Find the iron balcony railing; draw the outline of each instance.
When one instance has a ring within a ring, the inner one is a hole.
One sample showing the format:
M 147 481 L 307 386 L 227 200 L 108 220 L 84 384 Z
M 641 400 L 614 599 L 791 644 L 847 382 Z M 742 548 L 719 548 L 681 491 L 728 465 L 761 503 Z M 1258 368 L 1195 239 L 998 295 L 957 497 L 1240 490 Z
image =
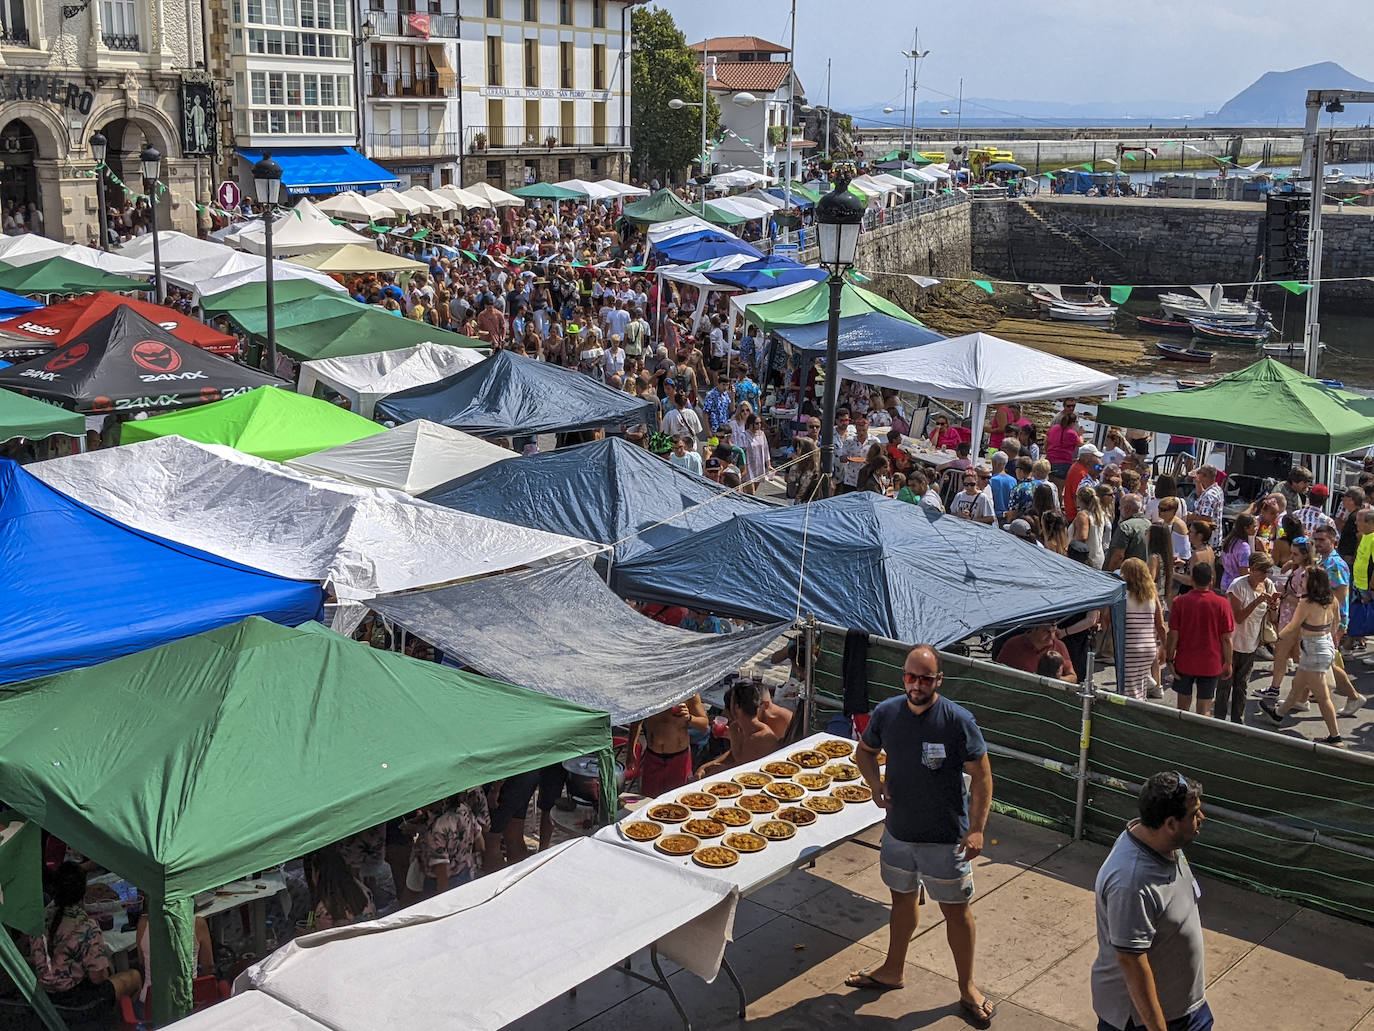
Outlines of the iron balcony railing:
M 456 132 L 440 132 L 436 133 L 369 133 L 367 139 L 367 154 L 373 158 L 411 158 L 451 156 L 460 153 L 461 135 Z
M 495 150 L 537 151 L 580 150 L 599 148 L 622 148 L 628 146 L 628 132 L 618 125 L 582 125 L 526 127 L 504 126 L 467 126 L 464 136 L 465 148 L 470 153 Z
M 142 50 L 139 35 L 104 33 L 101 38 L 106 49 L 113 51 L 138 52 Z
M 410 21 L 411 13 L 371 11 L 363 15 L 372 26 L 376 37 L 400 37 L 423 42 L 426 37 L 421 29 Z M 457 16 L 452 14 L 427 14 L 423 12 L 412 12 L 420 19 L 428 17 L 428 39 L 444 39 L 457 38 L 459 34 L 459 21 Z
M 428 75 L 419 75 L 409 72 L 371 73 L 369 95 L 373 98 L 395 98 L 402 97 L 425 98 L 443 98 L 456 97 L 459 93 L 457 87 L 447 88 L 441 86 L 439 73 L 435 71 Z

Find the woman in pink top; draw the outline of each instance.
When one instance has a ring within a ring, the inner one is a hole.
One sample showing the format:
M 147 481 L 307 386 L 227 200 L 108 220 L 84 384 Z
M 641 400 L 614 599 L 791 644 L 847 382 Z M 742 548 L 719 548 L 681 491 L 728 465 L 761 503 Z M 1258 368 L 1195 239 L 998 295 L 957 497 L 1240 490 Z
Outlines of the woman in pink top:
M 1052 424 L 1046 436 L 1045 456 L 1051 464 L 1051 476 L 1062 481 L 1077 456 L 1078 451 L 1083 441 L 1078 429 L 1078 418 L 1074 410 L 1065 410 Z

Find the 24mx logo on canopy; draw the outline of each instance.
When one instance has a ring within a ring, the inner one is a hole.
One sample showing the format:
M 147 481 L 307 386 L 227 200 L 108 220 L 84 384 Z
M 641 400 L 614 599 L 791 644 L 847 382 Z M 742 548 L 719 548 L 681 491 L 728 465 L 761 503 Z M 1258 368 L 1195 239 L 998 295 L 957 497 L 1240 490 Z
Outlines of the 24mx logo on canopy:
M 151 340 L 141 340 L 134 344 L 130 351 L 131 357 L 136 364 L 150 371 L 151 374 L 139 374 L 139 379 L 145 383 L 186 380 L 207 379 L 207 375 L 201 371 L 179 371 L 182 364 L 181 355 L 172 347 L 159 341 Z

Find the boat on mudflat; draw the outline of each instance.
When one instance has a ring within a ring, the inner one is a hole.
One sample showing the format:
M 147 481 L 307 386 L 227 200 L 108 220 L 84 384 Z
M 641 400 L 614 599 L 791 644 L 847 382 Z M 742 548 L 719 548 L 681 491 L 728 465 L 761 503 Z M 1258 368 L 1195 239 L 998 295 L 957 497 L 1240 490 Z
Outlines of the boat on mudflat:
M 1261 348 L 1264 354 L 1271 357 L 1301 357 L 1305 355 L 1305 345 L 1301 342 L 1290 342 L 1288 343 L 1264 343 Z M 1318 345 L 1318 354 L 1325 351 L 1327 345 L 1323 343 Z
M 1273 324 L 1266 322 L 1263 326 L 1248 327 L 1219 323 L 1195 318 L 1189 320 L 1193 329 L 1193 334 L 1196 338 L 1213 342 L 1243 344 L 1260 344 L 1265 342 L 1274 330 Z
M 1268 320 L 1268 312 L 1255 301 L 1233 301 L 1220 299 L 1214 304 L 1197 296 L 1175 293 L 1164 293 L 1159 295 L 1160 305 L 1166 315 L 1178 319 L 1197 318 L 1216 323 L 1244 326 L 1259 325 Z
M 1046 307 L 1044 312 L 1051 320 L 1077 322 L 1103 322 L 1113 320 L 1118 308 L 1108 305 L 1061 305 L 1057 304 Z
M 1174 381 L 1179 390 L 1183 390 L 1194 389 L 1204 387 L 1216 381 L 1212 378 L 1179 378 Z
M 1211 364 L 1215 357 L 1215 353 L 1208 351 L 1160 342 L 1156 342 L 1155 349 L 1158 353 L 1168 359 L 1186 362 Z
M 1136 320 L 1139 328 L 1146 331 L 1167 332 L 1192 335 L 1193 327 L 1191 323 L 1185 320 L 1170 318 L 1163 318 L 1156 316 L 1137 316 Z

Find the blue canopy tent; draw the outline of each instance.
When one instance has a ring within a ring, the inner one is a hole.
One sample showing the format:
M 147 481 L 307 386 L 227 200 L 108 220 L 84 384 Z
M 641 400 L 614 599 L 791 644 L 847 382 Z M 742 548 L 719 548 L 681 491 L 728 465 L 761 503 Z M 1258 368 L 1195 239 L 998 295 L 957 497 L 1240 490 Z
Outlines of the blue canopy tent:
M 1055 177 L 1059 181 L 1061 194 L 1086 194 L 1097 184 L 1092 174 L 1085 171 L 1079 171 L 1070 170 L 1055 173 Z
M 39 302 L 8 291 L 0 290 L 0 320 L 27 313 L 44 306 Z
M 734 492 L 677 467 L 620 438 L 607 439 L 532 456 L 503 460 L 422 493 L 422 500 L 509 523 L 577 536 L 604 544 L 616 544 L 613 557 L 616 563 L 739 516 L 771 511 L 777 506 L 758 498 Z
M 4 626 L 5 647 L 0 650 L 0 683 L 8 683 L 98 663 L 258 615 L 288 626 L 322 617 L 323 591 L 319 585 L 277 577 L 125 526 L 63 495 L 7 460 L 0 460 L 0 622 Z
M 996 162 L 986 166 L 985 171 L 998 172 L 1013 172 L 1022 173 L 1026 171 L 1025 167 L 1012 162 Z
M 763 254 L 756 247 L 725 231 L 703 229 L 663 240 L 653 245 L 653 252 L 660 256 L 663 264 L 683 264 L 710 260 L 715 258 L 745 253 L 756 259 L 763 259 Z
M 1022 541 L 997 529 L 869 493 L 853 493 L 822 501 L 744 515 L 614 565 L 612 586 L 622 597 L 683 604 L 750 619 L 789 619 L 812 612 L 822 621 L 911 643 L 926 642 L 945 647 L 987 627 L 1006 627 L 1111 605 L 1118 640 L 1125 640 L 1125 586 L 1121 580 Z M 749 570 L 748 576 L 722 575 L 722 571 Z
M 601 429 L 622 429 L 657 424 L 656 404 L 605 386 L 589 376 L 502 350 L 483 361 L 446 378 L 385 396 L 375 407 L 376 418 L 403 423 L 423 418 L 482 437 L 544 434 Z
M 898 319 L 880 312 L 867 313 L 839 319 L 839 354 L 843 357 L 853 357 L 885 351 L 918 346 L 945 339 L 942 335 L 924 326 Z M 827 325 L 824 321 L 805 325 L 777 328 L 774 332 L 790 349 L 811 358 L 823 356 L 826 349 Z
M 747 290 L 769 289 L 799 282 L 818 282 L 827 278 L 827 273 L 822 269 L 804 266 L 790 259 L 770 255 L 764 259 L 744 265 L 732 270 L 705 272 L 706 277 L 714 282 Z
M 815 204 L 807 198 L 795 192 L 789 194 L 784 188 L 774 187 L 766 190 L 765 192 L 785 202 L 788 206 L 803 210 L 811 210 Z

